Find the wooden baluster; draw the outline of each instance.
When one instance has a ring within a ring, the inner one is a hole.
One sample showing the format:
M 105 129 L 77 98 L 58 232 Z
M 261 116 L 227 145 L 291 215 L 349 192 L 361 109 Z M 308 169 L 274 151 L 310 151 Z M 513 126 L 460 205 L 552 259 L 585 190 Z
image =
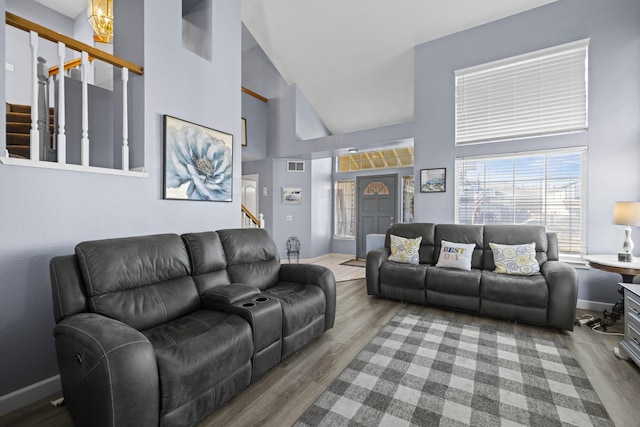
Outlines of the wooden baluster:
M 128 92 L 127 88 L 128 84 L 128 74 L 129 70 L 123 67 L 121 70 L 123 98 L 122 113 L 123 111 L 122 124 L 123 128 L 122 130 L 123 134 L 122 149 L 122 170 L 127 171 L 129 170 L 129 157 L 128 134 Z
M 39 84 L 38 71 L 38 60 L 37 56 L 38 52 L 38 34 L 34 31 L 30 31 L 31 62 L 32 66 L 32 89 L 31 112 L 30 148 L 30 156 L 31 160 L 40 161 L 40 145 L 38 125 L 39 112 L 38 103 Z
M 81 150 L 81 166 L 89 166 L 89 149 L 88 126 L 88 90 L 89 68 L 88 56 L 87 52 L 83 51 L 82 50 L 81 55 L 82 83 L 82 127 Z
M 59 72 L 58 73 L 58 102 L 57 121 L 58 125 L 57 134 L 57 142 L 56 146 L 57 152 L 57 162 L 61 164 L 66 164 L 66 138 L 65 129 L 66 123 L 65 100 L 65 81 L 64 70 L 65 48 L 65 44 L 58 41 Z

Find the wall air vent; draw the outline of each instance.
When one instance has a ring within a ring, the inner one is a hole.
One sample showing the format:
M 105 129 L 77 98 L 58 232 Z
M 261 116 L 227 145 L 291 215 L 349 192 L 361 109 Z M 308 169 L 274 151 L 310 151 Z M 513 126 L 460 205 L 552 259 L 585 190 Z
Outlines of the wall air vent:
M 305 167 L 304 169 L 305 163 L 302 161 L 288 161 L 287 164 L 287 171 L 290 172 L 304 172 Z

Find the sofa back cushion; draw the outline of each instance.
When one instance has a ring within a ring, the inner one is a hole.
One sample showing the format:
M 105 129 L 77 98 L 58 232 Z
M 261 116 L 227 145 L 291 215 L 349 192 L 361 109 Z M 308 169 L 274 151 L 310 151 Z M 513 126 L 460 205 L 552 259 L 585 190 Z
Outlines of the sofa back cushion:
M 192 273 L 198 290 L 201 295 L 205 292 L 215 287 L 227 285 L 231 283 L 226 269 L 227 265 L 224 250 L 219 236 L 216 232 L 187 233 L 181 236 L 186 246 L 191 261 Z
M 422 237 L 419 252 L 419 264 L 433 264 L 435 224 L 429 223 L 397 223 L 391 225 L 387 230 L 385 240 L 385 247 L 390 249 L 390 236 L 394 235 L 405 238 L 414 239 L 418 237 Z
M 547 234 L 544 226 L 508 225 L 486 225 L 484 229 L 483 264 L 483 269 L 493 271 L 495 267 L 493 256 L 493 251 L 491 250 L 490 243 L 513 245 L 531 243 L 535 243 L 536 249 L 536 258 L 540 266 L 548 260 L 547 254 L 548 246 Z
M 445 224 L 437 224 L 435 231 L 434 265 L 438 262 L 441 250 L 441 241 L 446 241 L 465 244 L 475 244 L 471 260 L 471 268 L 482 269 L 483 245 L 483 225 Z
M 187 251 L 180 237 L 174 234 L 164 234 L 84 242 L 77 245 L 75 250 L 90 306 L 93 311 L 121 321 L 139 330 L 143 330 L 177 318 L 200 308 L 200 299 L 194 281 L 190 275 L 191 271 Z
M 227 272 L 232 283 L 243 283 L 256 286 L 262 290 L 268 289 L 279 281 L 280 257 L 276 246 L 273 240 L 265 229 L 228 229 L 217 231 L 225 254 L 227 265 Z

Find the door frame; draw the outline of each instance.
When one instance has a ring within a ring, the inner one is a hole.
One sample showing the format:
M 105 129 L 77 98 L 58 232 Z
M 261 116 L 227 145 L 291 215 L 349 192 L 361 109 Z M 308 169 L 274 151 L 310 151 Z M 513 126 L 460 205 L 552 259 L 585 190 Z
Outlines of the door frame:
M 362 249 L 360 232 L 361 234 L 360 225 L 360 183 L 361 179 L 394 178 L 395 184 L 393 190 L 395 195 L 394 200 L 394 210 L 393 223 L 397 222 L 398 208 L 398 199 L 399 195 L 398 188 L 398 181 L 399 173 L 393 174 L 369 175 L 359 175 L 355 177 L 355 226 L 356 230 L 355 234 L 356 246 L 356 251 L 355 256 L 358 260 L 358 254 L 364 252 L 366 257 L 366 247 Z

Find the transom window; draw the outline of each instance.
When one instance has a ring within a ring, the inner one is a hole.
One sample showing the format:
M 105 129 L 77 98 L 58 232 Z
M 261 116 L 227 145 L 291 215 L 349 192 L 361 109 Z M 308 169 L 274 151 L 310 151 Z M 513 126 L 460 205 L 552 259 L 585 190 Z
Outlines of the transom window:
M 455 219 L 458 224 L 519 224 L 544 225 L 548 231 L 557 233 L 560 253 L 577 255 L 586 253 L 586 235 L 587 147 L 577 148 L 455 159 Z
M 393 168 L 410 167 L 414 166 L 414 151 L 413 147 L 400 148 L 359 153 L 354 153 L 346 155 L 338 156 L 338 172 L 347 172 L 365 170 Z

